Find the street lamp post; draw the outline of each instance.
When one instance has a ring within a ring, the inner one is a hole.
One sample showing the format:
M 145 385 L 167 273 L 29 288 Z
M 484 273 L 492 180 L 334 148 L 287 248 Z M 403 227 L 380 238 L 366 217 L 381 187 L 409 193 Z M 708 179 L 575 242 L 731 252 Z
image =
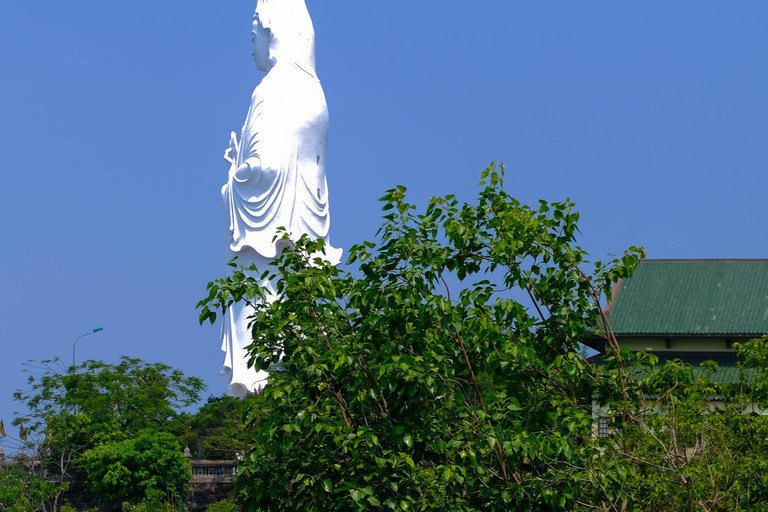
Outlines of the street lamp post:
M 76 345 L 78 340 L 83 337 L 89 335 L 94 334 L 103 330 L 103 328 L 101 327 L 96 327 L 90 332 L 81 335 L 76 338 L 73 344 L 73 368 L 75 365 L 75 351 Z

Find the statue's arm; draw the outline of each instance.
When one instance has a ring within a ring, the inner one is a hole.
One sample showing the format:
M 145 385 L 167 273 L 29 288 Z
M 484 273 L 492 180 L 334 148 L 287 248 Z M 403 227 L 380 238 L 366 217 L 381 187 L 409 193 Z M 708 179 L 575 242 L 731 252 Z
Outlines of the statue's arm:
M 248 182 L 255 184 L 259 179 L 261 172 L 261 163 L 258 156 L 251 156 L 246 161 L 239 165 L 234 175 L 234 179 L 239 182 Z
M 261 165 L 260 158 L 256 155 L 248 158 L 234 170 L 234 175 L 230 169 L 231 176 L 238 182 L 246 182 L 251 180 L 255 183 L 258 179 L 261 171 Z M 225 153 L 224 158 L 231 163 L 231 170 L 236 164 L 240 150 L 240 145 L 237 140 L 236 132 L 232 132 L 229 146 Z

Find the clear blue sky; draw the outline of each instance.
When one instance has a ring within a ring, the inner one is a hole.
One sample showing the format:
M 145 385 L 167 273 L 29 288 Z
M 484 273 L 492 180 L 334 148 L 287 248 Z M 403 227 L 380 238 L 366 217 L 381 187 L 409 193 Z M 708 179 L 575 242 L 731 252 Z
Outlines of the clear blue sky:
M 406 184 L 415 202 L 450 192 L 471 200 L 480 171 L 492 160 L 504 161 L 508 170 L 507 189 L 523 201 L 574 199 L 582 213 L 582 245 L 598 258 L 640 244 L 655 258 L 768 258 L 765 197 L 768 186 L 768 1 L 617 2 L 613 0 L 528 2 L 373 1 L 307 0 L 317 33 L 318 69 L 332 114 L 328 164 L 333 244 L 345 248 L 373 235 L 380 222 L 378 198 L 393 184 Z M 224 393 L 217 327 L 199 327 L 194 304 L 204 295 L 206 282 L 224 274 L 220 190 L 228 169 L 222 156 L 231 132 L 241 128 L 252 90 L 261 77 L 250 57 L 250 19 L 256 1 L 110 2 L 91 0 L 68 2 L 7 0 L 0 3 L 0 235 L 0 417 L 11 423 L 13 390 L 24 385 L 22 361 L 59 356 L 69 361 L 74 338 L 98 325 L 105 331 L 79 341 L 77 357 L 116 361 L 121 354 L 164 362 L 205 379 L 214 395 Z

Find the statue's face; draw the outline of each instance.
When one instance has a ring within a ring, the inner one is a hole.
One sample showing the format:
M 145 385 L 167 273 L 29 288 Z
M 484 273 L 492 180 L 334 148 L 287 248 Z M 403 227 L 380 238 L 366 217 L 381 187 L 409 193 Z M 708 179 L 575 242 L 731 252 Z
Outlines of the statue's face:
M 269 29 L 264 27 L 260 18 L 257 10 L 254 16 L 252 27 L 252 32 L 253 50 L 252 54 L 259 70 L 264 72 L 269 71 L 269 43 L 270 33 Z

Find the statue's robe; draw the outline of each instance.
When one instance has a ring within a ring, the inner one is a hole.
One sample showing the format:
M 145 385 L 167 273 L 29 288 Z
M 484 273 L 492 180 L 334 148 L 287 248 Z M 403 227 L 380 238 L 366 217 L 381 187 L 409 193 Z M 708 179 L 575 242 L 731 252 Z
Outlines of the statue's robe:
M 263 271 L 267 263 L 277 256 L 283 242 L 274 240 L 278 227 L 285 227 L 294 239 L 306 233 L 313 239 L 326 239 L 326 260 L 337 265 L 342 251 L 328 245 L 329 215 L 325 162 L 329 122 L 325 97 L 319 81 L 314 74 L 290 62 L 272 68 L 254 91 L 246 120 L 242 130 L 237 157 L 232 163 L 227 184 L 222 188 L 229 258 L 238 255 L 238 264 L 247 266 L 254 263 Z M 247 354 L 245 347 L 252 342 L 247 323 L 252 309 L 241 303 L 233 306 L 225 316 L 222 334 L 222 349 L 225 353 L 225 371 L 230 373 L 230 389 L 241 396 L 244 390 L 253 391 L 266 382 L 266 373 L 247 368 Z M 250 177 L 240 178 L 234 173 L 242 163 L 248 163 L 254 170 Z

